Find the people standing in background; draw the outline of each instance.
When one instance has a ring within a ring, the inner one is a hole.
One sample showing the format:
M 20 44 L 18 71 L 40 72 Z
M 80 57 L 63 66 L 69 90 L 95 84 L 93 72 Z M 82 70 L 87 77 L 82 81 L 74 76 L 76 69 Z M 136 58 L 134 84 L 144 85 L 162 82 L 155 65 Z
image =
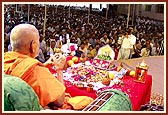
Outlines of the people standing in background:
M 130 58 L 130 54 L 133 52 L 131 51 L 133 48 L 134 43 L 135 45 L 136 38 L 134 38 L 133 34 L 132 36 L 132 31 L 130 28 L 127 33 L 126 31 L 124 35 L 124 37 L 123 35 L 121 42 L 122 40 L 121 45 L 121 47 L 119 51 L 119 53 L 117 59 L 118 60 L 125 60 Z M 131 34 L 128 34 L 129 33 Z
M 89 38 L 89 42 L 95 47 L 94 43 L 92 43 L 92 39 L 94 35 L 100 45 L 100 38 L 103 38 L 103 34 L 107 34 L 107 36 L 111 37 L 115 43 L 117 42 L 119 37 L 121 37 L 123 33 L 122 31 L 127 29 L 126 28 L 126 22 L 125 18 L 116 16 L 109 18 L 106 20 L 103 15 L 99 14 L 98 12 L 94 12 L 94 15 L 90 15 L 89 21 L 90 25 L 86 22 L 88 21 L 86 17 L 87 13 L 83 10 L 79 9 L 75 9 L 71 10 L 70 17 L 66 15 L 68 15 L 68 9 L 65 8 L 60 5 L 57 6 L 57 12 L 55 12 L 55 6 L 51 5 L 48 5 L 49 10 L 47 12 L 48 15 L 46 21 L 46 25 L 45 36 L 42 36 L 45 38 L 46 44 L 49 39 L 51 39 L 57 35 L 58 37 L 60 36 L 64 39 L 64 35 L 68 33 L 71 37 L 77 34 L 78 36 L 79 37 L 71 40 L 74 44 L 77 39 L 78 46 L 80 46 L 80 42 L 84 42 L 86 37 L 88 40 Z M 148 39 L 153 39 L 153 37 L 157 37 L 161 35 L 162 35 L 161 39 L 164 38 L 164 26 L 164 21 L 155 20 L 151 18 L 141 17 L 143 16 L 137 16 L 139 17 L 135 17 L 135 19 L 133 23 L 135 29 L 134 30 L 134 35 L 140 40 L 144 39 L 145 41 Z M 11 30 L 9 29 L 14 26 L 14 24 L 27 22 L 27 18 L 22 19 L 18 18 L 18 13 L 20 16 L 19 12 L 15 13 L 15 8 L 10 5 L 5 5 L 8 6 L 8 12 L 4 12 L 4 32 L 8 34 Z M 31 6 L 30 15 L 30 22 L 27 23 L 34 23 L 39 30 L 41 34 L 43 34 L 44 16 L 44 6 L 36 4 L 36 5 Z M 160 50 L 160 54 L 164 55 L 164 45 L 161 45 L 161 42 L 159 42 Z M 26 11 L 27 5 L 22 5 L 23 10 Z M 21 15 L 27 15 L 23 11 Z M 73 5 L 69 7 L 73 8 Z M 9 45 L 8 43 L 6 47 Z M 90 40 L 91 37 L 91 42 Z
M 134 32 L 132 27 L 130 27 L 128 31 L 128 37 L 130 40 L 130 54 L 129 58 L 131 59 L 132 58 L 133 48 L 134 47 L 136 46 L 134 46 L 136 42 L 136 37 L 133 35 L 133 31 Z

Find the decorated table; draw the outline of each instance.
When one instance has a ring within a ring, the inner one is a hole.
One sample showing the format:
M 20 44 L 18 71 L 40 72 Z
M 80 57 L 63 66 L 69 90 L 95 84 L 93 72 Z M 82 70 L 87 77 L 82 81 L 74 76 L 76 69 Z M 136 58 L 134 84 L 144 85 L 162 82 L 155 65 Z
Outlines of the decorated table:
M 75 71 L 82 68 L 89 68 L 92 70 L 94 70 L 95 69 L 91 67 L 94 65 L 89 66 L 82 63 L 78 63 L 73 67 L 69 67 L 64 73 L 64 81 L 66 88 L 66 92 L 70 94 L 72 97 L 77 96 L 88 96 L 94 99 L 96 99 L 98 92 L 101 91 L 108 89 L 114 89 L 119 90 L 127 94 L 127 95 L 130 99 L 132 104 L 132 110 L 136 111 L 140 110 L 141 105 L 143 105 L 149 102 L 150 101 L 150 97 L 152 84 L 152 76 L 150 75 L 146 75 L 146 78 L 145 83 L 137 82 L 135 81 L 135 77 L 132 77 L 128 75 L 123 75 L 122 79 L 120 79 L 120 82 L 115 83 L 114 80 L 107 86 L 102 84 L 102 82 L 98 81 L 94 81 L 91 74 L 95 75 L 96 77 L 95 73 L 90 71 L 90 75 L 86 76 L 88 77 L 85 77 L 85 82 L 81 82 L 84 77 L 80 75 L 79 76 L 77 71 L 74 75 L 74 73 Z M 88 83 L 92 83 L 95 86 L 92 91 L 88 91 L 87 89 L 87 85 Z M 79 83 L 83 83 L 84 85 L 84 87 L 80 88 L 76 85 Z M 104 71 L 107 71 L 105 70 L 99 70 L 94 72 L 99 72 L 99 74 Z M 82 72 L 79 74 L 88 74 L 87 71 L 89 71 L 84 69 L 86 73 L 82 73 L 83 71 L 79 71 Z M 117 67 L 116 67 L 111 71 L 115 73 L 117 69 Z M 72 59 L 72 57 L 68 57 L 67 60 Z M 53 74 L 54 74 L 54 71 L 50 70 Z M 103 73 L 102 75 L 104 75 Z
M 133 71 L 127 68 L 123 67 L 123 66 L 122 62 L 120 65 L 116 66 L 113 61 L 114 57 L 114 52 L 109 45 L 106 45 L 106 46 L 99 49 L 98 54 L 94 59 L 87 61 L 81 61 L 81 58 L 74 56 L 67 56 L 66 61 L 69 66 L 66 71 L 64 71 L 63 75 L 64 83 L 66 87 L 66 92 L 70 94 L 72 97 L 79 96 L 87 96 L 92 98 L 95 100 L 100 96 L 102 92 L 109 90 L 116 90 L 121 92 L 126 95 L 129 99 L 132 105 L 132 110 L 135 111 L 139 111 L 142 105 L 147 104 L 150 100 L 151 91 L 152 83 L 152 76 L 147 74 L 148 66 L 144 62 L 144 61 L 136 67 L 136 71 Z M 54 76 L 57 76 L 55 71 L 53 69 L 49 69 Z

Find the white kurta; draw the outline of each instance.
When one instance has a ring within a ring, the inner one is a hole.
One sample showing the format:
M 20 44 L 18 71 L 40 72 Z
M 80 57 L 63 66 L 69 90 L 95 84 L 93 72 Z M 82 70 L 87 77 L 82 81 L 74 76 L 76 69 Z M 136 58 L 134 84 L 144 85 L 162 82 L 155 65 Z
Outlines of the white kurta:
M 121 47 L 119 51 L 118 58 L 116 59 L 121 60 L 129 59 L 130 54 L 132 49 L 133 49 L 133 46 L 136 42 L 136 37 L 135 36 L 131 34 L 132 35 L 128 35 L 128 38 L 124 36 L 122 42 Z

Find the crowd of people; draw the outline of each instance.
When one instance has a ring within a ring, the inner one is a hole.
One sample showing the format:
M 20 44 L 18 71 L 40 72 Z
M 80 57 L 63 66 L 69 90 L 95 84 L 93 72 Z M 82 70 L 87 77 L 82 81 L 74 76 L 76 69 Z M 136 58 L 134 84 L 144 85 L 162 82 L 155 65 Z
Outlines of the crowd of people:
M 40 61 L 45 62 L 48 57 L 56 51 L 52 49 L 60 47 L 60 39 L 62 40 L 62 44 L 66 43 L 67 34 L 69 36 L 71 43 L 76 43 L 79 47 L 79 51 L 83 52 L 85 57 L 91 53 L 93 59 L 95 57 L 99 48 L 107 44 L 109 44 L 113 49 L 115 53 L 115 60 L 122 59 L 128 59 L 142 57 L 157 55 L 164 55 L 164 22 L 146 17 L 137 16 L 132 26 L 133 30 L 132 35 L 136 38 L 133 42 L 132 46 L 129 47 L 130 53 L 126 57 L 120 55 L 119 51 L 123 46 L 125 47 L 124 43 L 128 49 L 128 45 L 124 42 L 122 42 L 130 29 L 126 28 L 127 18 L 117 15 L 111 18 L 107 19 L 101 15 L 103 14 L 92 10 L 89 16 L 89 22 L 88 19 L 88 9 L 83 10 L 82 8 L 78 8 L 66 6 L 48 5 L 47 8 L 46 26 L 45 35 L 43 30 L 44 22 L 44 18 L 45 10 L 44 5 L 35 5 L 30 5 L 30 11 L 29 18 L 30 22 L 27 22 L 28 15 L 27 10 L 28 12 L 28 5 L 22 5 L 22 11 L 16 13 L 16 8 L 9 5 L 5 5 L 4 20 L 4 27 L 5 32 L 4 34 L 5 38 L 4 43 L 4 48 L 6 52 L 11 50 L 9 37 L 10 31 L 14 25 L 21 23 L 30 23 L 36 26 L 39 31 L 40 35 L 40 51 L 39 55 Z M 77 51 L 76 54 L 79 54 Z M 76 56 L 82 56 L 78 55 Z
M 47 6 L 46 31 L 43 30 L 44 22 L 44 14 L 45 14 L 43 5 L 31 5 L 29 19 L 30 17 L 30 22 L 27 22 L 28 15 L 27 12 L 27 5 L 23 5 L 21 12 L 16 12 L 15 6 L 9 5 L 5 5 L 4 14 L 4 57 L 4 73 L 12 76 L 16 76 L 20 78 L 30 85 L 35 92 L 38 97 L 40 105 L 44 108 L 47 109 L 47 108 L 54 109 L 53 107 L 62 107 L 66 100 L 65 95 L 65 88 L 62 74 L 66 67 L 66 58 L 59 53 L 55 53 L 60 51 L 61 45 L 68 43 L 68 37 L 70 42 L 78 45 L 75 55 L 79 57 L 87 58 L 91 59 L 95 57 L 100 47 L 102 47 L 107 44 L 113 48 L 115 53 L 114 59 L 118 60 L 136 58 L 141 57 L 157 55 L 164 55 L 164 23 L 156 20 L 143 17 L 137 17 L 132 27 L 126 28 L 126 18 L 119 18 L 119 16 L 112 17 L 111 19 L 107 19 L 102 16 L 100 12 L 95 12 L 89 16 L 89 23 L 88 20 L 88 11 L 73 7 L 70 8 L 62 6 L 57 6 L 53 5 Z M 48 68 L 52 66 L 56 67 L 57 74 L 56 78 L 49 72 Z M 38 62 L 41 61 L 42 63 Z

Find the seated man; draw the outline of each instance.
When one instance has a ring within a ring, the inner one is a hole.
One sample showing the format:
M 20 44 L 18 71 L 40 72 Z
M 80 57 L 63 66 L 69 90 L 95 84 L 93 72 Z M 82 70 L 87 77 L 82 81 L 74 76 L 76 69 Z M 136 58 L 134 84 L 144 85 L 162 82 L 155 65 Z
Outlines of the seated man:
M 138 58 L 142 56 L 139 54 L 141 54 L 141 50 L 142 46 L 140 41 L 138 40 L 137 39 L 135 46 L 133 48 L 132 58 Z
M 54 61 L 55 57 L 50 57 L 50 59 L 44 64 L 43 64 L 36 59 L 34 58 L 38 55 L 39 51 L 39 33 L 35 26 L 28 24 L 19 24 L 12 29 L 10 37 L 12 49 L 12 52 L 6 52 L 4 55 L 4 73 L 9 75 L 16 76 L 20 78 L 29 84 L 33 89 L 37 95 L 39 99 L 40 103 L 43 108 L 48 107 L 48 105 L 52 105 L 60 107 L 63 105 L 65 97 L 65 87 L 63 83 L 63 79 L 62 76 L 57 76 L 57 79 L 51 74 L 46 66 L 48 67 L 48 63 L 55 64 L 57 70 L 61 71 L 63 68 L 65 64 L 66 60 L 61 55 L 59 59 L 60 60 Z
M 139 54 L 143 57 L 149 57 L 151 52 L 151 45 L 149 44 L 147 44 L 146 47 L 141 49 L 141 54 Z

